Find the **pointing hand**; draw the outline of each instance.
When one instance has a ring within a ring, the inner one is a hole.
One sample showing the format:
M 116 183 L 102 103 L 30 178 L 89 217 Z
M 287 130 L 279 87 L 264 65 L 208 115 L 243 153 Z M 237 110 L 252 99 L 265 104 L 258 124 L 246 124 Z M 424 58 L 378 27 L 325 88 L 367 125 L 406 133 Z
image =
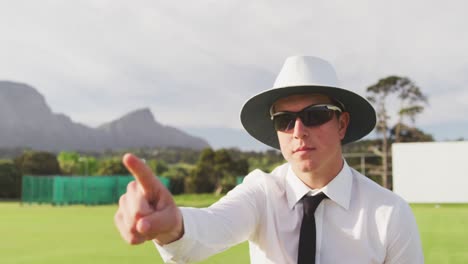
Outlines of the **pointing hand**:
M 114 218 L 117 227 L 124 240 L 133 245 L 142 243 L 148 240 L 154 240 L 161 245 L 167 244 L 180 238 L 183 234 L 183 226 L 182 215 L 179 209 L 176 205 L 170 192 L 164 186 L 154 175 L 149 167 L 142 161 L 132 154 L 126 154 L 123 158 L 123 163 L 135 178 L 135 181 L 130 182 L 127 187 L 127 192 L 120 197 L 119 206 Z

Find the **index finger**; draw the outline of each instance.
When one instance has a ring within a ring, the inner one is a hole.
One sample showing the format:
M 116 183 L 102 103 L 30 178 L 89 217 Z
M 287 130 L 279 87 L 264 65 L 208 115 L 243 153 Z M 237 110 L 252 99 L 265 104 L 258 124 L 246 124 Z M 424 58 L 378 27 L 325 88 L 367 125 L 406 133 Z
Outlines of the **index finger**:
M 128 153 L 124 155 L 122 160 L 124 164 L 134 177 L 139 186 L 142 188 L 143 192 L 147 199 L 153 200 L 157 197 L 159 190 L 163 187 L 161 182 L 155 178 L 154 174 L 148 166 L 140 159 L 132 154 Z

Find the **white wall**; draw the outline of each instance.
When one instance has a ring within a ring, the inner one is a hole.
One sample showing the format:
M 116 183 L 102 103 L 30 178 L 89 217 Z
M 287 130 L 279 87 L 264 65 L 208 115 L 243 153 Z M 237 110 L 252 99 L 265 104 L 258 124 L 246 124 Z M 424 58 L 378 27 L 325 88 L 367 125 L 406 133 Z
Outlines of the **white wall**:
M 398 143 L 392 145 L 393 167 L 393 190 L 408 202 L 423 203 L 468 203 L 468 141 L 460 142 L 441 142 L 419 143 Z

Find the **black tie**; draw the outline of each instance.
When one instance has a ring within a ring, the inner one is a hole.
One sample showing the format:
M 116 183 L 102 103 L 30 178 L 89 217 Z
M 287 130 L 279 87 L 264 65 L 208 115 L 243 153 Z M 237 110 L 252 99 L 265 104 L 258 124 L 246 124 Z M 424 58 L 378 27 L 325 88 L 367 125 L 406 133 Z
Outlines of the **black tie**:
M 299 243 L 298 260 L 297 264 L 315 264 L 316 244 L 316 232 L 315 219 L 314 214 L 316 209 L 322 200 L 328 197 L 323 193 L 313 196 L 305 196 L 302 198 L 303 202 L 303 218 L 301 226 L 300 236 Z

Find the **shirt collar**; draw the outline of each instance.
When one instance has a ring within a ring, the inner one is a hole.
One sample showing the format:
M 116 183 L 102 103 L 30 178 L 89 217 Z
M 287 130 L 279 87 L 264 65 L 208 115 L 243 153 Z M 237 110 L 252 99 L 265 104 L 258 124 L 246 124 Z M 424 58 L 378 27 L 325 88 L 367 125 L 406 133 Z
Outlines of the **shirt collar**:
M 348 211 L 351 196 L 352 184 L 352 173 L 350 168 L 344 159 L 343 167 L 336 177 L 325 186 L 319 190 L 312 190 L 299 179 L 295 174 L 290 165 L 286 177 L 286 194 L 288 202 L 289 208 L 292 209 L 301 198 L 305 195 L 309 193 L 322 192 L 326 194 L 328 198 L 335 202 Z

